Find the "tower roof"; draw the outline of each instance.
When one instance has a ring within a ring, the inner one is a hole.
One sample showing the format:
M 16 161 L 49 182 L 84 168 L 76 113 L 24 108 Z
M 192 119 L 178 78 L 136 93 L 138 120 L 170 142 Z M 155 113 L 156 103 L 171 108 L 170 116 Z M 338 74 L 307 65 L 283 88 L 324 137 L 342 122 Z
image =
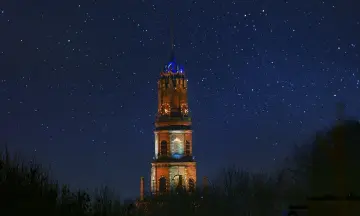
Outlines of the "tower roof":
M 176 64 L 175 57 L 172 55 L 169 61 L 165 66 L 164 69 L 164 73 L 174 73 L 174 74 L 178 73 L 182 74 L 184 71 L 182 65 L 181 65 L 177 63 Z

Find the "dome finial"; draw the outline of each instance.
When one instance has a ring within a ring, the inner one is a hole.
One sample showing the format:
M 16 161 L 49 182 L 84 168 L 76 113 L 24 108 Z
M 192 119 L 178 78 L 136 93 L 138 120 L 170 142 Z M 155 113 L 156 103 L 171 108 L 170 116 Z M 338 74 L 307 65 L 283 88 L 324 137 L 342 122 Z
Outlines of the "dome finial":
M 174 26 L 174 6 L 173 2 L 171 2 L 171 6 L 170 23 L 171 21 L 170 26 L 170 35 L 171 45 L 170 62 L 175 62 L 175 53 L 174 49 L 175 45 Z

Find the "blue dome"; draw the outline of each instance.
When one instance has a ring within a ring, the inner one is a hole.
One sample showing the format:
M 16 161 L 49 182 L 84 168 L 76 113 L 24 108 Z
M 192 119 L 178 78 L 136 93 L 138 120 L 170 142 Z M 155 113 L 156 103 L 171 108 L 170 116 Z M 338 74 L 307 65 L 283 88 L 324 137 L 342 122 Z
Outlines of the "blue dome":
M 176 61 L 171 61 L 166 65 L 165 66 L 165 70 L 163 71 L 167 72 L 178 73 L 183 73 L 183 67 L 175 62 Z

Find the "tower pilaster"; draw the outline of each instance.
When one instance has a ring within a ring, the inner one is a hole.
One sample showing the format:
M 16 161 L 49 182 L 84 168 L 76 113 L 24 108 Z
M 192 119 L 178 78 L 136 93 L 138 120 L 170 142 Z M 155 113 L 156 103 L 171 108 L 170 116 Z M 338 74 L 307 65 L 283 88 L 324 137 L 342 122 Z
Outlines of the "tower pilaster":
M 140 180 L 140 201 L 143 201 L 144 199 L 144 177 L 141 177 Z

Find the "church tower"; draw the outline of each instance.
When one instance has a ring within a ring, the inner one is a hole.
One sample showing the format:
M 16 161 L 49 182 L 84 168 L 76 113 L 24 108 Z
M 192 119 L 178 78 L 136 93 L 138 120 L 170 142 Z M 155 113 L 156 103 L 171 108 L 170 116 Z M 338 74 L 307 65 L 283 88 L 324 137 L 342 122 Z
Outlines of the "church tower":
M 161 73 L 158 82 L 158 110 L 155 122 L 155 153 L 154 158 L 151 164 L 151 192 L 154 194 L 159 194 L 175 190 L 179 188 L 185 189 L 189 191 L 195 190 L 196 180 L 196 163 L 193 157 L 192 150 L 192 141 L 191 118 L 189 114 L 187 90 L 187 81 L 182 66 L 176 63 L 173 52 L 172 53 L 170 60 Z

